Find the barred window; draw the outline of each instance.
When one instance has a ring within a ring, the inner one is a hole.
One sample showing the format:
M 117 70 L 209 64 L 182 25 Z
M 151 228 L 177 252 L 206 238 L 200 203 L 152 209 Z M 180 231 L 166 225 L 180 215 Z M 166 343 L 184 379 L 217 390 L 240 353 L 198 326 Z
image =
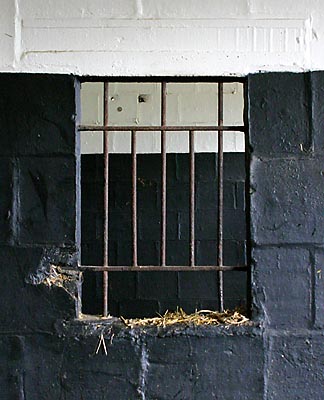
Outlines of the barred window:
M 82 245 L 81 268 L 84 272 L 82 311 L 87 314 L 138 316 L 145 316 L 182 306 L 188 313 L 197 308 L 211 308 L 221 310 L 242 306 L 249 308 L 249 282 L 247 226 L 248 210 L 246 199 L 248 182 L 246 167 L 248 159 L 244 102 L 245 88 L 244 79 L 152 79 L 119 79 L 84 80 L 81 85 L 81 123 L 79 127 L 81 146 L 81 216 Z

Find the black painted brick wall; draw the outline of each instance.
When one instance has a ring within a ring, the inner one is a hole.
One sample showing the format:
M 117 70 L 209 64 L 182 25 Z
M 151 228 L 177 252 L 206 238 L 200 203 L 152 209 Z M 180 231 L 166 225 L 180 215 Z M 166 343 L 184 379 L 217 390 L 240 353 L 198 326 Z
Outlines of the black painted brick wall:
M 133 273 L 118 272 L 109 274 L 109 310 L 113 315 L 134 316 L 149 316 L 182 306 L 188 313 L 198 309 L 214 309 L 218 307 L 217 273 L 213 272 L 157 272 Z M 138 196 L 138 261 L 140 265 L 159 265 L 160 259 L 161 216 L 161 156 L 157 154 L 139 154 L 137 184 Z M 111 154 L 110 159 L 109 206 L 109 265 L 132 265 L 131 184 L 131 154 Z M 189 154 L 167 154 L 167 265 L 189 265 Z M 224 265 L 246 265 L 245 164 L 245 153 L 226 153 L 224 157 Z M 195 223 L 196 239 L 196 265 L 217 265 L 217 159 L 215 153 L 196 153 L 196 219 Z M 102 265 L 103 232 L 103 155 L 82 155 L 82 263 L 86 265 Z M 245 272 L 226 272 L 225 277 L 225 306 L 229 308 L 246 305 L 246 288 L 247 276 Z M 83 312 L 100 314 L 102 310 L 102 274 L 87 273 L 83 286 Z
M 252 256 L 253 320 L 262 326 L 224 328 L 220 327 L 129 330 L 117 325 L 112 326 L 114 336 L 111 342 L 110 326 L 101 325 L 99 321 L 75 321 L 75 300 L 61 288 L 39 284 L 51 264 L 75 268 L 78 260 L 78 158 L 76 154 L 75 115 L 78 111 L 75 98 L 78 88 L 73 77 L 61 75 L 0 74 L 0 290 L 1 298 L 0 321 L 0 398 L 5 400 L 20 399 L 47 400 L 157 399 L 278 400 L 322 400 L 324 396 L 323 352 L 324 326 L 324 288 L 323 271 L 324 253 L 323 196 L 324 134 L 323 118 L 324 102 L 324 71 L 303 74 L 277 73 L 248 75 L 246 106 L 249 116 L 249 138 L 251 150 L 250 179 L 250 202 L 246 205 L 250 211 Z M 94 354 L 101 333 L 105 335 L 108 353 Z
M 248 85 L 249 107 L 250 141 L 252 152 L 250 172 L 251 196 L 252 285 L 255 308 L 254 314 L 266 325 L 268 347 L 264 350 L 268 357 L 265 367 L 267 383 L 265 399 L 320 399 L 324 397 L 321 352 L 318 345 L 323 336 L 324 299 L 323 294 L 322 265 L 324 241 L 323 196 L 324 174 L 323 131 L 324 77 L 323 71 L 303 74 L 276 73 L 250 75 Z
M 79 163 L 76 153 L 76 134 L 75 125 L 76 103 L 75 94 L 76 80 L 71 76 L 62 76 L 19 74 L 0 74 L 0 266 L 1 272 L 0 289 L 1 297 L 0 332 L 14 332 L 22 335 L 26 332 L 39 331 L 53 332 L 53 323 L 59 318 L 69 318 L 75 316 L 75 301 L 55 287 L 51 292 L 43 285 L 35 286 L 31 285 L 31 277 L 40 278 L 39 271 L 52 263 L 77 262 L 75 254 L 78 250 L 77 207 L 77 171 Z

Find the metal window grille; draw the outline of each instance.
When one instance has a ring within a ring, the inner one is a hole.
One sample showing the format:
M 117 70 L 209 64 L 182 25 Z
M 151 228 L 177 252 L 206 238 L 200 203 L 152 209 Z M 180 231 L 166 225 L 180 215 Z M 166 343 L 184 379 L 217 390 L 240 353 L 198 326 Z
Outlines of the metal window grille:
M 218 281 L 218 297 L 220 311 L 224 311 L 224 282 L 223 273 L 229 271 L 248 271 L 248 265 L 224 265 L 223 258 L 223 228 L 224 218 L 223 214 L 224 204 L 223 172 L 224 168 L 224 136 L 229 132 L 243 132 L 245 137 L 245 149 L 248 149 L 246 136 L 247 128 L 246 124 L 239 126 L 232 126 L 224 125 L 224 82 L 237 82 L 244 83 L 244 79 L 227 79 L 209 80 L 218 85 L 218 104 L 217 108 L 218 124 L 210 126 L 171 126 L 166 124 L 167 82 L 184 82 L 180 80 L 158 80 L 161 84 L 161 108 L 160 112 L 161 124 L 154 126 L 110 126 L 109 121 L 108 105 L 109 101 L 109 83 L 114 80 L 95 80 L 103 83 L 104 87 L 103 96 L 103 125 L 80 125 L 77 131 L 81 131 L 104 133 L 103 147 L 104 165 L 104 186 L 103 207 L 104 211 L 103 226 L 103 265 L 81 265 L 79 269 L 86 271 L 101 272 L 103 276 L 103 289 L 102 312 L 103 316 L 108 316 L 108 284 L 109 272 L 124 271 L 217 271 Z M 137 134 L 140 130 L 142 132 L 159 131 L 161 136 L 161 161 L 162 166 L 161 177 L 161 238 L 160 261 L 159 265 L 139 265 L 137 251 L 138 238 L 137 215 L 139 205 L 137 201 Z M 109 133 L 131 131 L 132 190 L 132 265 L 124 266 L 109 266 L 108 242 L 109 214 Z M 167 265 L 166 260 L 167 222 L 167 166 L 166 135 L 168 131 L 179 132 L 189 132 L 190 184 L 190 205 L 189 209 L 190 237 L 188 250 L 190 255 L 188 265 Z M 196 131 L 202 132 L 213 131 L 218 135 L 217 162 L 217 191 L 218 195 L 217 212 L 217 245 L 215 249 L 217 256 L 217 265 L 196 265 L 195 259 L 195 138 Z M 144 82 L 144 80 L 137 80 L 132 82 Z M 190 83 L 196 83 L 190 79 Z M 152 78 L 148 82 L 153 82 Z

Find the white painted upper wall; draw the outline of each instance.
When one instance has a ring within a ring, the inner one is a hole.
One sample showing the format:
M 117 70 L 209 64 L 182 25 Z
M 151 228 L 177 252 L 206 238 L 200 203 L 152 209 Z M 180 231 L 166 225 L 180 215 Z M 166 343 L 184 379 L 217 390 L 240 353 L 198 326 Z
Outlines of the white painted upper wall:
M 124 76 L 211 75 L 242 75 L 258 71 L 300 71 L 324 69 L 324 0 L 318 0 L 159 0 L 0 0 L 0 71 L 21 72 L 73 73 L 80 75 Z

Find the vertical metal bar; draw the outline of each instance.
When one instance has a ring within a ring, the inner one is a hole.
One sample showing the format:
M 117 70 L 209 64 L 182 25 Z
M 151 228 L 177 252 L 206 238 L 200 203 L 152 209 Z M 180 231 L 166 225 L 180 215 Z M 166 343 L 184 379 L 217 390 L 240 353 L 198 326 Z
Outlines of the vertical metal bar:
M 108 189 L 109 181 L 109 132 L 104 130 L 104 206 L 104 230 L 103 234 L 104 238 L 103 258 L 103 262 L 104 266 L 108 266 L 109 261 L 108 244 L 109 213 L 109 187 Z M 103 315 L 105 318 L 108 314 L 108 272 L 104 270 L 103 275 Z M 109 86 L 108 82 L 104 82 L 104 126 L 108 126 L 108 98 Z
M 190 129 L 189 136 L 190 158 L 190 265 L 193 266 L 195 265 L 195 170 L 194 135 L 194 131 Z
M 132 221 L 133 253 L 133 266 L 137 266 L 137 165 L 136 142 L 136 131 L 132 131 L 131 147 L 132 161 Z
M 218 131 L 218 169 L 217 167 L 218 175 L 218 226 L 217 249 L 217 260 L 219 266 L 223 266 L 223 131 Z M 223 126 L 223 84 L 221 81 L 218 85 L 218 126 Z M 218 287 L 219 305 L 220 311 L 224 311 L 224 284 L 223 271 L 218 271 Z
M 166 131 L 162 130 L 161 133 L 161 151 L 162 161 L 161 194 L 161 266 L 166 266 Z M 166 82 L 162 82 L 161 93 L 161 125 L 164 127 L 166 124 Z

